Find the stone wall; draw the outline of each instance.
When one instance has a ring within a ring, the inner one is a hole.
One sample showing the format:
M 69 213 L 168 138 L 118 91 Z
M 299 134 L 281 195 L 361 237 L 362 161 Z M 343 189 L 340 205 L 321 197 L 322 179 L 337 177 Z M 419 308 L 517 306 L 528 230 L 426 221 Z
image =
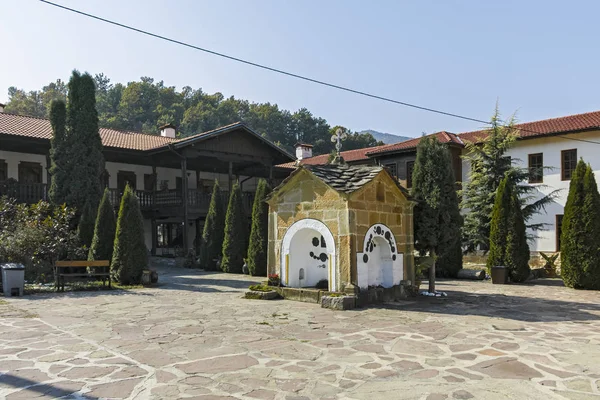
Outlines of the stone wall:
M 413 208 L 413 204 L 404 197 L 395 184 L 387 174 L 380 174 L 372 182 L 350 196 L 348 203 L 351 230 L 353 241 L 351 245 L 356 249 L 362 248 L 366 233 L 371 226 L 378 223 L 386 225 L 394 234 L 399 251 L 404 254 L 404 279 L 414 281 Z M 356 258 L 351 259 L 352 277 L 356 280 Z

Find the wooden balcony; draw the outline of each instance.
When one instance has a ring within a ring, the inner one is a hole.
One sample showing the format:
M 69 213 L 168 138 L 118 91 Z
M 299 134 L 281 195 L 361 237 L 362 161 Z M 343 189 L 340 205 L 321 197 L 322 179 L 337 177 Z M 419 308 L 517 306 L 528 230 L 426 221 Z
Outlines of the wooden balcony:
M 0 197 L 5 196 L 16 199 L 17 203 L 33 204 L 43 200 L 47 201 L 48 199 L 47 185 L 42 183 L 20 183 L 8 181 L 0 182 Z
M 146 213 L 151 212 L 157 212 L 166 215 L 170 214 L 174 216 L 179 215 L 183 206 L 182 190 L 171 189 L 156 192 L 143 190 L 136 190 L 135 193 L 138 198 L 142 212 Z M 20 203 L 32 204 L 42 200 L 48 201 L 48 188 L 46 184 L 36 183 L 26 183 L 6 182 L 0 182 L 0 196 L 7 196 L 15 199 Z M 207 212 L 212 194 L 193 189 L 188 189 L 186 200 L 190 211 L 193 217 Z M 243 195 L 243 203 L 245 212 L 249 215 L 252 209 L 254 194 L 245 192 Z M 115 189 L 109 189 L 111 203 L 118 209 L 122 195 L 122 191 Z M 221 191 L 223 204 L 227 205 L 229 197 L 228 191 Z
M 134 190 L 138 198 L 142 212 L 154 211 L 164 214 L 179 214 L 183 207 L 183 198 L 181 189 L 171 189 L 154 192 L 143 190 Z M 188 189 L 186 199 L 189 211 L 195 216 L 195 214 L 205 214 L 208 210 L 212 194 L 194 189 Z M 244 192 L 242 199 L 245 212 L 250 215 L 252 208 L 254 197 L 254 193 L 250 193 Z M 122 195 L 122 191 L 115 189 L 110 189 L 111 202 L 115 207 L 119 206 Z M 223 204 L 227 205 L 229 197 L 229 191 L 222 191 L 221 194 L 223 200 Z

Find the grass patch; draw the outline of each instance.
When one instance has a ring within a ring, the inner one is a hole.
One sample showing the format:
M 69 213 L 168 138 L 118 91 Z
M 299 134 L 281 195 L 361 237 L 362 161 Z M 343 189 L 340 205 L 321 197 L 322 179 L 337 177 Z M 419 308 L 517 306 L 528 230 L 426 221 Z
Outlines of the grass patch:
M 330 297 L 343 297 L 346 295 L 343 293 L 329 293 L 325 296 Z
M 258 285 L 253 285 L 249 286 L 249 290 L 253 291 L 264 292 L 269 292 L 274 290 L 269 287 L 269 286 L 261 284 L 256 284 Z
M 257 322 L 258 325 L 264 325 L 271 326 L 271 324 L 269 322 L 265 321 L 260 321 L 262 322 Z

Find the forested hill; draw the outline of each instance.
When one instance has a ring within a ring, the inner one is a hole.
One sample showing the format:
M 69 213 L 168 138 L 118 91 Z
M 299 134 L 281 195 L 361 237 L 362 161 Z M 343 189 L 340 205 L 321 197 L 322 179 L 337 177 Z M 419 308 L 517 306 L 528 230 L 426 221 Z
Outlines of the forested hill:
M 163 82 L 146 77 L 126 84 L 117 83 L 113 84 L 104 74 L 98 74 L 94 77 L 96 84 L 97 108 L 101 127 L 144 132 L 158 134 L 158 127 L 167 123 L 172 123 L 179 127 L 180 135 L 185 136 L 214 129 L 218 127 L 243 120 L 249 127 L 291 152 L 294 145 L 298 141 L 314 145 L 314 154 L 330 153 L 333 149 L 331 134 L 337 127 L 331 127 L 325 119 L 315 116 L 305 108 L 293 112 L 279 108 L 277 104 L 265 103 L 255 103 L 232 97 L 226 98 L 220 93 L 209 94 L 187 86 L 178 91 L 175 87 L 165 86 Z M 59 79 L 36 91 L 27 92 L 11 86 L 8 91 L 9 100 L 6 106 L 6 112 L 42 117 L 46 117 L 52 99 L 66 99 L 67 83 Z M 355 133 L 349 131 L 348 139 L 344 142 L 343 149 L 348 150 L 373 146 L 380 144 L 372 135 Z
M 400 142 L 412 139 L 412 137 L 402 136 L 397 135 L 388 133 L 380 132 L 373 130 L 364 130 L 357 133 L 362 134 L 371 134 L 376 141 L 380 141 L 386 144 L 391 144 Z

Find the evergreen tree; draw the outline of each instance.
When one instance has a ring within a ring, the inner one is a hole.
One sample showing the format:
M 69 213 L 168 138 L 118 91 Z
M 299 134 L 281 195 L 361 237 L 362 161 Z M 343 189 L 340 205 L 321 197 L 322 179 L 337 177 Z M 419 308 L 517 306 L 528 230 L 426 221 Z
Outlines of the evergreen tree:
M 460 231 L 458 231 L 456 237 L 455 243 L 446 251 L 439 256 L 436 266 L 436 276 L 448 278 L 456 278 L 459 272 L 463 267 L 463 252 L 462 243 L 460 239 Z
M 429 272 L 429 292 L 435 292 L 435 272 L 437 259 L 442 256 L 447 257 L 449 253 L 456 252 L 457 241 L 459 240 L 462 220 L 460 214 L 452 164 L 449 150 L 433 136 L 427 136 L 422 138 L 417 147 L 417 155 L 413 172 L 413 182 L 412 195 L 417 204 L 414 210 L 414 224 L 415 248 L 422 253 L 428 253 L 433 259 L 433 264 Z
M 584 161 L 580 160 L 571 179 L 569 193 L 564 211 L 561 240 L 561 274 L 566 286 L 575 288 L 588 289 L 600 289 L 600 255 L 597 239 L 600 235 L 600 199 L 593 171 Z
M 141 280 L 143 270 L 147 268 L 148 260 L 147 249 L 145 245 L 144 235 L 143 220 L 138 200 L 130 186 L 127 185 L 121 200 L 116 229 L 111 267 L 111 273 L 114 279 L 122 284 L 138 284 Z
M 466 142 L 467 154 L 464 158 L 470 163 L 470 174 L 463 193 L 461 209 L 468 210 L 464 222 L 463 237 L 464 243 L 468 251 L 474 251 L 480 249 L 489 249 L 490 225 L 497 190 L 501 181 L 507 173 L 514 184 L 521 206 L 522 213 L 526 223 L 535 215 L 544 210 L 558 196 L 559 190 L 552 191 L 547 195 L 539 196 L 540 185 L 533 186 L 519 184 L 528 181 L 529 175 L 528 169 L 513 165 L 510 156 L 506 156 L 506 152 L 510 149 L 519 136 L 519 131 L 515 124 L 514 115 L 503 125 L 500 118 L 497 106 L 491 121 L 491 128 L 482 135 L 482 140 L 477 143 Z M 528 239 L 535 239 L 535 232 L 545 228 L 545 224 L 527 224 L 527 228 L 532 232 Z
M 76 208 L 81 215 L 88 201 L 93 209 L 97 208 L 102 193 L 101 176 L 104 170 L 104 159 L 102 153 L 102 142 L 99 134 L 98 117 L 96 107 L 94 79 L 88 74 L 81 75 L 78 71 L 74 71 L 68 84 L 68 100 L 66 108 L 66 118 L 61 104 L 57 103 L 51 109 L 51 117 L 54 135 L 51 154 L 52 162 L 51 173 L 56 176 L 51 185 L 51 198 L 55 204 L 65 203 L 70 206 Z M 66 130 L 64 123 L 66 119 Z
M 55 100 L 51 102 L 50 111 L 50 121 L 53 133 L 50 152 L 51 164 L 50 171 L 51 179 L 49 192 L 49 196 L 53 205 L 61 205 L 66 202 L 68 187 L 66 182 L 69 180 L 70 170 L 70 161 L 68 157 L 67 148 L 66 104 L 61 100 Z
M 84 206 L 80 216 L 77 233 L 80 243 L 85 246 L 89 249 L 91 245 L 94 234 L 95 216 L 96 218 L 97 210 L 89 201 Z
M 271 191 L 265 179 L 259 180 L 255 195 L 252 212 L 252 222 L 248 248 L 247 262 L 250 275 L 257 276 L 266 276 L 267 270 L 267 255 L 268 233 L 268 205 L 266 202 L 267 195 Z
M 517 191 L 512 180 L 508 175 L 500 183 L 494 205 L 490 227 L 490 249 L 488 254 L 487 265 L 488 269 L 494 266 L 506 266 L 509 276 L 512 282 L 522 282 L 530 276 L 530 269 L 528 264 L 530 255 L 526 234 L 526 228 L 521 209 Z
M 240 185 L 236 182 L 232 189 L 227 210 L 225 222 L 224 238 L 222 250 L 222 257 L 221 268 L 224 272 L 241 273 L 243 265 L 243 259 L 246 254 L 245 242 L 246 220 L 243 209 L 242 196 Z
M 110 201 L 109 194 L 109 190 L 105 189 L 98 211 L 95 223 L 94 233 L 88 257 L 89 260 L 112 260 L 112 256 L 116 229 L 116 222 L 113 207 Z
M 224 231 L 224 214 L 222 201 L 219 184 L 217 180 L 215 180 L 208 212 L 205 220 L 200 249 L 200 265 L 206 270 L 216 270 L 216 262 L 214 261 L 220 257 L 222 252 Z

